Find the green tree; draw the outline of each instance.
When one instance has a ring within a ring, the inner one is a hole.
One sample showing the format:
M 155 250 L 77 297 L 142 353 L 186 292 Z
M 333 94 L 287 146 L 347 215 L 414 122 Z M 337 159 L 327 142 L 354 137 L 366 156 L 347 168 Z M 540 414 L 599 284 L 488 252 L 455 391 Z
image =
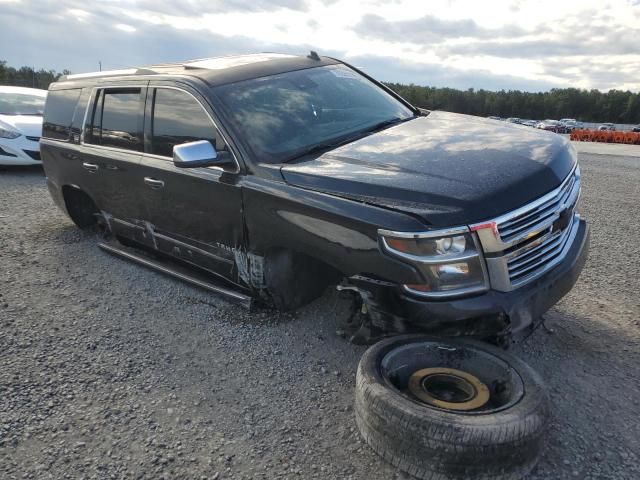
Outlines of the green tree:
M 532 119 L 561 118 L 574 118 L 584 121 L 597 122 L 640 123 L 640 94 L 628 91 L 612 90 L 603 93 L 598 90 L 584 90 L 573 88 L 555 89 L 545 92 L 526 92 L 515 90 L 494 92 L 490 91 L 469 89 L 464 91 L 448 88 L 423 87 L 412 84 L 387 83 L 389 87 L 415 105 L 423 108 L 484 116 L 495 115 L 503 117 L 516 117 Z
M 53 70 L 46 70 L 42 69 L 36 70 L 32 67 L 28 66 L 24 66 L 17 68 L 8 66 L 6 61 L 0 60 L 0 85 L 4 85 L 21 86 L 34 88 L 47 89 L 51 83 L 57 80 L 63 75 L 72 73 L 66 69 L 60 73 Z

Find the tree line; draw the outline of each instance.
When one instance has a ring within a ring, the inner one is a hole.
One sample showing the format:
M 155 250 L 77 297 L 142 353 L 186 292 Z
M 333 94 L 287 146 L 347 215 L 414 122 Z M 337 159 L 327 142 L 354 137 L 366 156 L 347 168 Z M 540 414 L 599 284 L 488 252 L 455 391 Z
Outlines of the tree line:
M 614 90 L 603 92 L 595 89 L 585 90 L 575 88 L 555 89 L 545 92 L 526 92 L 515 90 L 488 91 L 481 89 L 460 90 L 449 88 L 424 87 L 411 84 L 387 83 L 385 84 L 416 106 L 429 109 L 440 110 L 483 116 L 517 117 L 525 119 L 549 119 L 572 118 L 587 122 L 606 122 L 636 124 L 640 123 L 640 93 L 634 93 L 630 91 Z
M 72 72 L 66 70 L 60 71 L 40 69 L 36 71 L 34 67 L 24 66 L 17 68 L 8 66 L 6 61 L 0 60 L 0 85 L 20 86 L 33 88 L 48 89 L 49 84 L 57 80 L 63 75 L 66 75 Z
M 516 117 L 530 119 L 544 119 L 575 118 L 582 121 L 593 122 L 606 122 L 640 124 L 640 93 L 617 90 L 602 92 L 598 90 L 584 90 L 573 88 L 555 89 L 545 92 L 525 92 L 517 90 L 490 91 L 482 89 L 459 90 L 450 88 L 425 87 L 412 84 L 388 83 L 385 84 L 418 107 L 484 116 Z M 17 68 L 8 66 L 6 61 L 0 60 L 0 85 L 11 85 L 47 89 L 50 83 L 71 72 L 66 69 L 60 72 L 24 66 Z

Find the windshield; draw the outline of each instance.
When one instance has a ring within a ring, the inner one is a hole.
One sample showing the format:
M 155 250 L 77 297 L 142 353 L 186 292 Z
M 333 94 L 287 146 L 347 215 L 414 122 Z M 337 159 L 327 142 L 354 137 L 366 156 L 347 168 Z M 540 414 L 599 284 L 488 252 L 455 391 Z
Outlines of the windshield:
M 20 93 L 0 93 L 0 114 L 9 115 L 37 115 L 42 116 L 43 114 L 46 97 Z
M 233 83 L 214 88 L 236 133 L 245 140 L 259 161 L 273 163 L 284 162 L 301 155 L 320 145 L 330 146 L 379 125 L 383 128 L 382 122 L 402 121 L 414 117 L 415 113 L 402 103 L 367 79 L 344 65 L 332 65 L 296 71 Z

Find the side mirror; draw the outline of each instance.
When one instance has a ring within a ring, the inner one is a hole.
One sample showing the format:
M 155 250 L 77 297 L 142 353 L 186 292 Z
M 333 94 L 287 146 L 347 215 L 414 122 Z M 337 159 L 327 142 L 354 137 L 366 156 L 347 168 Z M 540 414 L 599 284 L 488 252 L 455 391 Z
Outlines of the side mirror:
M 201 140 L 177 145 L 173 147 L 173 162 L 176 167 L 183 168 L 190 168 L 214 166 L 222 167 L 227 166 L 233 163 L 230 153 L 225 151 L 217 152 L 211 143 L 206 140 Z

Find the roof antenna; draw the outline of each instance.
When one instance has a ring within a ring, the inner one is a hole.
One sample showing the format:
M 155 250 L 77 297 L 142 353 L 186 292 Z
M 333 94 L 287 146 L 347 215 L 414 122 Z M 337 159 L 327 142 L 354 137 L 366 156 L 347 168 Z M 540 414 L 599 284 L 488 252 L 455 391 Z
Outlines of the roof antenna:
M 321 59 L 317 53 L 317 52 L 312 50 L 312 52 L 311 50 L 308 56 L 307 54 L 307 58 L 317 61 L 320 61 Z

